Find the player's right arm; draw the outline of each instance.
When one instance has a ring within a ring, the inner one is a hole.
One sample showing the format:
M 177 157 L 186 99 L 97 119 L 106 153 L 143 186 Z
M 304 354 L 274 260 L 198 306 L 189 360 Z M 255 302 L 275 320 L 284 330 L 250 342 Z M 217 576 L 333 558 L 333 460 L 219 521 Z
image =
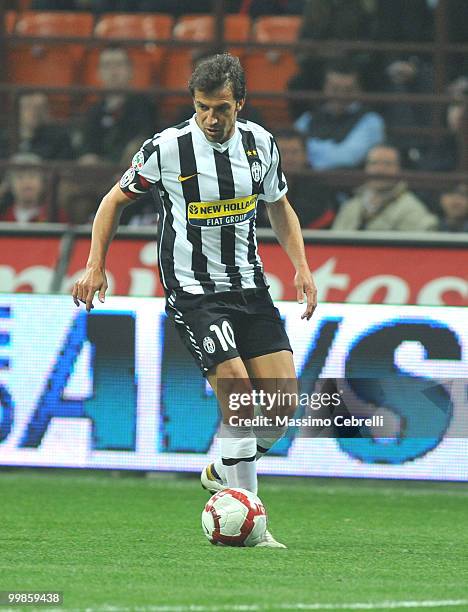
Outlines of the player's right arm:
M 112 188 L 102 200 L 95 217 L 93 225 L 91 246 L 85 273 L 74 285 L 72 293 L 75 304 L 79 306 L 80 302 L 85 303 L 88 313 L 93 307 L 94 294 L 98 291 L 99 300 L 103 303 L 108 286 L 105 271 L 105 262 L 108 249 L 117 229 L 122 211 L 129 204 L 151 190 L 160 178 L 159 158 L 159 148 L 156 135 L 151 139 L 145 141 L 142 147 L 133 157 L 131 166 L 124 174 L 119 183 Z
M 122 211 L 132 201 L 122 190 L 117 183 L 102 199 L 93 223 L 91 245 L 85 273 L 73 286 L 72 294 L 75 305 L 79 306 L 80 302 L 85 303 L 88 313 L 93 307 L 93 300 L 96 292 L 99 291 L 98 298 L 103 303 L 108 286 L 105 270 L 105 262 L 108 249 L 117 229 Z

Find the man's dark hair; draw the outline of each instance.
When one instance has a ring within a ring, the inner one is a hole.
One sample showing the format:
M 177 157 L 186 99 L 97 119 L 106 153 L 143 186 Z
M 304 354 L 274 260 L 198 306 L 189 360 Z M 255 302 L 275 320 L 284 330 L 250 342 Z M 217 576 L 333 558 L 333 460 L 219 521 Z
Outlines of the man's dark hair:
M 326 64 L 325 69 L 325 74 L 332 72 L 340 74 L 355 75 L 359 78 L 359 71 L 355 63 L 348 57 L 336 58 L 338 59 L 331 60 Z
M 193 98 L 196 89 L 205 93 L 212 93 L 229 85 L 231 86 L 234 99 L 237 101 L 244 99 L 246 94 L 245 74 L 238 58 L 227 53 L 212 56 L 200 62 L 196 67 L 189 82 L 189 89 Z

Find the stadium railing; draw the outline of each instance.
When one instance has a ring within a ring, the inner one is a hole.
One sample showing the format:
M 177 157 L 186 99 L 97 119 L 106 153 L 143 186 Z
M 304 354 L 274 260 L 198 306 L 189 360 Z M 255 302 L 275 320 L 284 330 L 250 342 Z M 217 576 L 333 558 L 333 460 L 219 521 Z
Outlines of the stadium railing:
M 381 232 L 340 232 L 313 230 L 303 230 L 305 246 L 324 245 L 333 246 L 348 245 L 358 248 L 406 247 L 416 251 L 421 250 L 427 254 L 427 248 L 432 249 L 436 253 L 441 250 L 445 250 L 465 248 L 468 241 L 468 233 L 451 233 L 431 232 L 419 233 L 407 232 L 403 233 Z M 31 240 L 38 239 L 54 239 L 57 243 L 54 249 L 57 255 L 53 264 L 51 264 L 52 271 L 46 291 L 53 293 L 63 292 L 63 282 L 68 270 L 76 243 L 81 239 L 90 237 L 91 225 L 74 226 L 50 223 L 32 224 L 4 223 L 0 222 L 0 239 L 23 239 L 30 249 L 32 245 Z M 154 229 L 139 227 L 124 227 L 120 226 L 114 241 L 129 240 L 154 242 L 156 234 Z M 270 229 L 258 229 L 258 243 L 271 244 L 277 242 L 274 232 Z M 2 284 L 0 274 L 0 292 L 7 290 Z M 18 241 L 16 247 L 21 248 Z M 15 253 L 9 253 L 13 258 Z
M 48 219 L 52 222 L 56 217 L 57 211 L 62 206 L 59 195 L 60 191 L 60 181 L 71 181 L 77 185 L 86 180 L 94 182 L 95 192 L 103 195 L 115 182 L 115 178 L 128 168 L 113 164 L 86 166 L 80 165 L 73 161 L 47 161 L 40 164 L 28 164 L 28 168 L 39 168 L 44 174 L 44 181 L 49 186 L 47 203 L 49 212 Z M 410 189 L 437 193 L 446 188 L 468 183 L 468 172 L 441 172 L 435 173 L 416 171 L 404 171 L 399 173 L 398 178 L 406 182 Z M 304 170 L 296 171 L 288 171 L 288 177 L 307 178 L 312 179 L 317 186 L 329 186 L 338 189 L 352 189 L 362 184 L 368 179 L 368 175 L 362 170 L 334 170 L 326 171 Z M 0 160 L 0 175 L 4 174 L 10 169 L 24 167 L 20 164 L 12 163 L 6 160 Z M 100 199 L 96 198 L 96 209 Z

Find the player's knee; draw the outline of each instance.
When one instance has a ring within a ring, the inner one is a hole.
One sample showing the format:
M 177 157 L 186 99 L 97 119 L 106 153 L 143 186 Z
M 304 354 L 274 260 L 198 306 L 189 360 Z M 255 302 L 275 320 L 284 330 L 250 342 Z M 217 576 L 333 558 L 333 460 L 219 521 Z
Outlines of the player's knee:
M 233 358 L 225 361 L 217 365 L 215 369 L 215 373 L 218 380 L 221 379 L 234 379 L 239 381 L 244 380 L 247 382 L 248 377 L 245 368 L 240 358 Z
M 279 383 L 279 404 L 277 408 L 278 413 L 289 418 L 293 417 L 298 406 L 299 400 L 297 381 L 296 379 L 285 379 Z
M 216 369 L 216 393 L 222 409 L 223 415 L 223 421 L 227 423 L 233 415 L 237 419 L 242 421 L 253 417 L 253 404 L 251 401 L 252 386 L 242 363 L 239 359 L 233 359 L 219 364 Z

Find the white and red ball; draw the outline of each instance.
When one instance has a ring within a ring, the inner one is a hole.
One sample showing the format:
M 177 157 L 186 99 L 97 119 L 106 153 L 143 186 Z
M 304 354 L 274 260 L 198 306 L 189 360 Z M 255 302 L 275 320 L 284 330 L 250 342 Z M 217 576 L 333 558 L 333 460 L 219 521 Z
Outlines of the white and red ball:
M 206 536 L 212 544 L 219 545 L 247 547 L 255 546 L 262 540 L 265 534 L 267 523 L 266 511 L 261 501 L 253 492 L 240 488 L 228 488 L 213 495 L 206 504 L 202 514 L 202 527 Z

